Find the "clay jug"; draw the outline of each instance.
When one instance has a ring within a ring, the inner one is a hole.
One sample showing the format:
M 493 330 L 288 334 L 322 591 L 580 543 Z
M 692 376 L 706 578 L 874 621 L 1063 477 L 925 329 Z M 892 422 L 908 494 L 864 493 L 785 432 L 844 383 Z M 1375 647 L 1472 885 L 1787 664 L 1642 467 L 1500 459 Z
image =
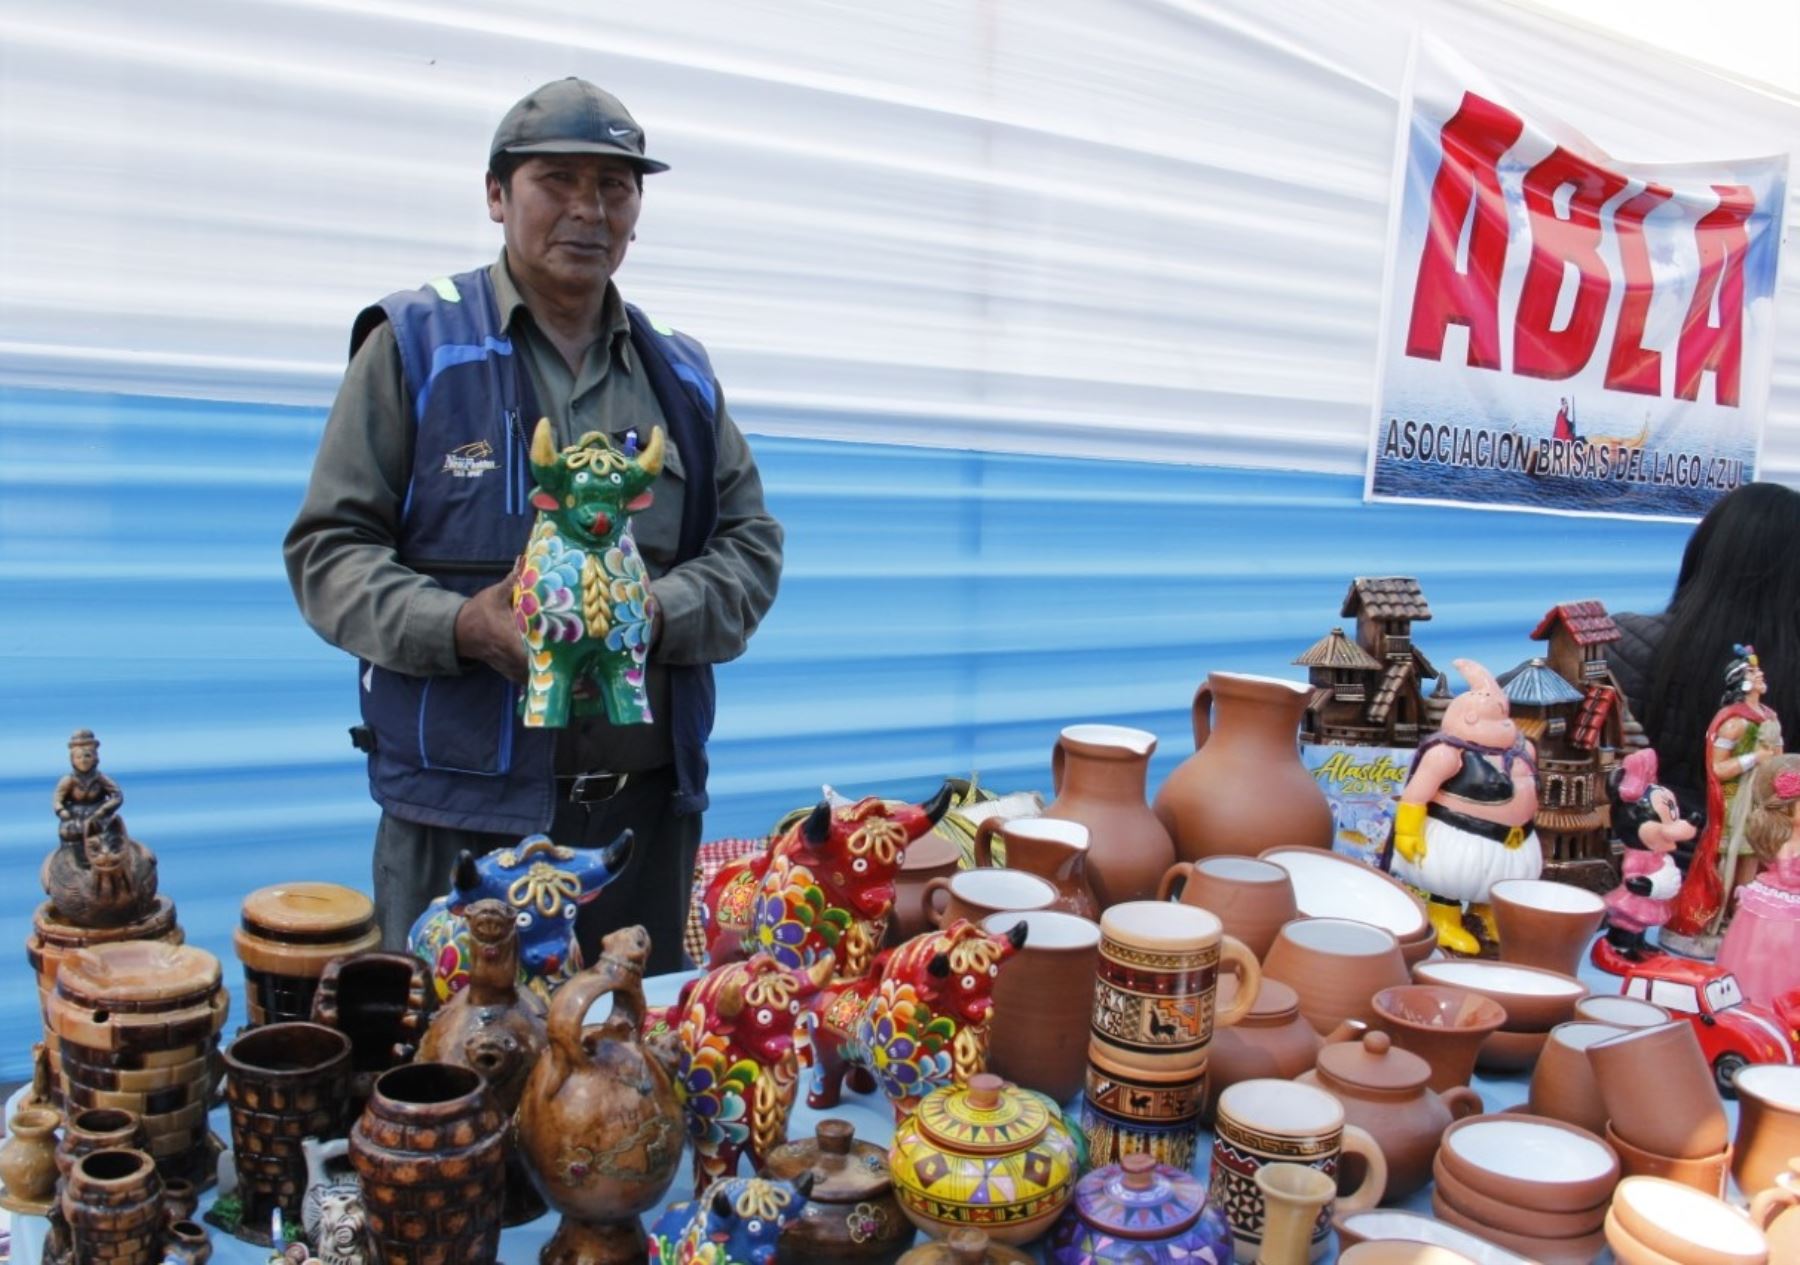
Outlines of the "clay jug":
M 1270 847 L 1300 845 L 1332 848 L 1335 826 L 1329 802 L 1298 756 L 1297 734 L 1310 692 L 1308 686 L 1279 679 L 1214 671 L 1196 692 L 1192 713 L 1196 752 L 1165 780 L 1155 799 L 1155 813 L 1171 835 L 1180 858 L 1189 861 L 1220 854 L 1255 856 Z
M 597 963 L 562 984 L 554 995 L 548 1017 L 549 1047 L 533 1068 L 520 1103 L 517 1122 L 520 1153 L 545 1199 L 563 1218 L 539 1260 L 549 1265 L 594 1265 L 645 1260 L 649 1245 L 639 1216 L 657 1206 L 674 1180 L 682 1151 L 685 1130 L 669 1067 L 640 1039 L 645 1006 L 641 977 L 650 952 L 650 937 L 642 927 L 625 927 L 606 936 Z M 603 1022 L 583 1028 L 589 1009 L 604 996 L 611 997 L 611 1013 Z
M 976 868 L 994 866 L 992 841 L 997 833 L 1004 848 L 1005 866 L 1042 877 L 1057 889 L 1057 898 L 1051 909 L 1095 921 L 1101 912 L 1089 882 L 1088 867 L 1091 833 L 1079 822 L 1041 817 L 1004 820 L 989 818 L 980 824 L 973 842 L 973 855 Z
M 55 1160 L 55 1130 L 61 1121 L 58 1112 L 48 1108 L 23 1108 L 12 1116 L 4 1145 L 0 1145 L 0 1180 L 8 1209 L 39 1215 L 47 1214 L 53 1201 L 58 1172 Z
M 1052 770 L 1055 799 L 1042 816 L 1080 822 L 1089 829 L 1088 879 L 1102 910 L 1120 902 L 1153 898 L 1162 875 L 1176 859 L 1171 836 L 1146 803 L 1148 763 L 1158 741 L 1147 731 L 1111 725 L 1083 724 L 1063 729 L 1053 751 Z

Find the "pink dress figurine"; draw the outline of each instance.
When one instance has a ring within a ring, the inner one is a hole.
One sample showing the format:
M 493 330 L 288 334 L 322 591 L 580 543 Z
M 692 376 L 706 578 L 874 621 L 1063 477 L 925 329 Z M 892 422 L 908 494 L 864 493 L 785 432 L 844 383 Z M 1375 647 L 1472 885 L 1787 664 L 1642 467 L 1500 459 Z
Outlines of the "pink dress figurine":
M 1717 965 L 1736 975 L 1743 995 L 1752 1002 L 1772 1007 L 1786 994 L 1800 987 L 1800 830 L 1800 756 L 1781 755 L 1759 767 L 1747 790 L 1752 798 L 1744 828 L 1745 836 L 1763 867 L 1755 880 L 1738 888 L 1736 911 L 1719 950 Z
M 1640 963 L 1650 954 L 1644 933 L 1665 923 L 1671 914 L 1672 900 L 1680 889 L 1682 877 L 1673 855 L 1678 845 L 1695 837 L 1699 822 L 1682 816 L 1674 792 L 1657 783 L 1658 759 L 1655 750 L 1646 748 L 1630 754 L 1608 781 L 1614 803 L 1612 812 L 1613 832 L 1623 846 L 1622 882 L 1605 896 L 1607 935 L 1594 946 L 1594 962 L 1602 969 L 1613 969 L 1618 959 Z
M 1537 879 L 1543 868 L 1542 847 L 1531 825 L 1537 808 L 1535 750 L 1510 718 L 1508 697 L 1481 664 L 1460 658 L 1454 664 L 1471 687 L 1448 704 L 1440 730 L 1420 743 L 1397 810 L 1390 865 L 1393 876 L 1425 893 L 1438 945 L 1450 953 L 1479 955 L 1481 943 L 1462 926 L 1463 905 L 1479 918 L 1488 937 L 1497 945 L 1499 937 L 1488 900 L 1492 884 L 1506 879 Z

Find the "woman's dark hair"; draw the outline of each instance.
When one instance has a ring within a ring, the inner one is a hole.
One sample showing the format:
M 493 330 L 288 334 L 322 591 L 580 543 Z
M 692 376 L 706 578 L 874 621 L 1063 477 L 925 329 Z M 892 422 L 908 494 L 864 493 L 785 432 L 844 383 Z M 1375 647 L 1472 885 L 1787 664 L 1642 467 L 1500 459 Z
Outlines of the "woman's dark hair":
M 1738 644 L 1754 645 L 1768 684 L 1767 703 L 1791 726 L 1800 726 L 1800 493 L 1778 484 L 1749 483 L 1716 502 L 1690 536 L 1666 615 L 1667 621 L 1651 663 L 1646 709 L 1640 720 L 1656 746 L 1667 783 L 1699 789 L 1705 785 L 1703 744 Z

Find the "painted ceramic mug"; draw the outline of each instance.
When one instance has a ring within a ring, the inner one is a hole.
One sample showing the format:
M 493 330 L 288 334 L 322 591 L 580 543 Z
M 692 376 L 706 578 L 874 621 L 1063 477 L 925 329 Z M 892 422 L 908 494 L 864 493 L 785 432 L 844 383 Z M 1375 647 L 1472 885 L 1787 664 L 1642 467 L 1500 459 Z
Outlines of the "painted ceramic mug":
M 1239 940 L 1224 934 L 1221 920 L 1209 911 L 1181 904 L 1135 900 L 1114 905 L 1102 915 L 1099 975 L 1091 1021 L 1090 1058 L 1107 1066 L 1165 1076 L 1204 1073 L 1213 1030 L 1238 1023 L 1255 1004 L 1262 973 L 1256 958 Z M 1234 972 L 1238 986 L 1229 1007 L 1215 1014 L 1218 973 L 1221 963 Z
M 1121 1161 L 1125 1155 L 1143 1153 L 1183 1171 L 1192 1169 L 1197 1149 L 1205 1074 L 1158 1078 L 1089 1062 L 1081 1110 L 1081 1123 L 1088 1140 L 1090 1164 L 1096 1167 Z
M 1335 1180 L 1340 1157 L 1344 1152 L 1362 1157 L 1365 1173 L 1357 1190 L 1336 1200 L 1336 1210 L 1351 1212 L 1373 1208 L 1386 1193 L 1387 1167 L 1379 1145 L 1366 1131 L 1346 1123 L 1342 1104 L 1327 1091 L 1291 1081 L 1259 1078 L 1232 1085 L 1219 1096 L 1213 1146 L 1209 1203 L 1224 1210 L 1234 1230 L 1234 1257 L 1242 1265 L 1253 1263 L 1262 1249 L 1266 1216 L 1265 1198 L 1254 1177 L 1259 1169 L 1268 1164 L 1293 1163 L 1314 1167 Z M 1319 1212 L 1312 1234 L 1311 1260 L 1323 1256 L 1331 1234 L 1332 1203 L 1327 1202 Z

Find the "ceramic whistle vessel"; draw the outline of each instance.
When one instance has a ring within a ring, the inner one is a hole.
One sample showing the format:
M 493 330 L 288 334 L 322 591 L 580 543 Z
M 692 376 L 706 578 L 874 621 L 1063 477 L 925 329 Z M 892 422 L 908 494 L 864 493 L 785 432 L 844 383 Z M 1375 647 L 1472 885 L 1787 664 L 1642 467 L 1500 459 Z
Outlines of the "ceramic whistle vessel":
M 1084 724 L 1063 729 L 1053 750 L 1052 776 L 1056 799 L 1041 815 L 1079 822 L 1088 828 L 1090 836 L 1088 863 L 1089 881 L 1102 910 L 1122 901 L 1152 898 L 1162 875 L 1176 859 L 1174 845 L 1167 830 L 1146 803 L 1148 763 L 1156 748 L 1156 737 L 1147 731 L 1110 725 Z

